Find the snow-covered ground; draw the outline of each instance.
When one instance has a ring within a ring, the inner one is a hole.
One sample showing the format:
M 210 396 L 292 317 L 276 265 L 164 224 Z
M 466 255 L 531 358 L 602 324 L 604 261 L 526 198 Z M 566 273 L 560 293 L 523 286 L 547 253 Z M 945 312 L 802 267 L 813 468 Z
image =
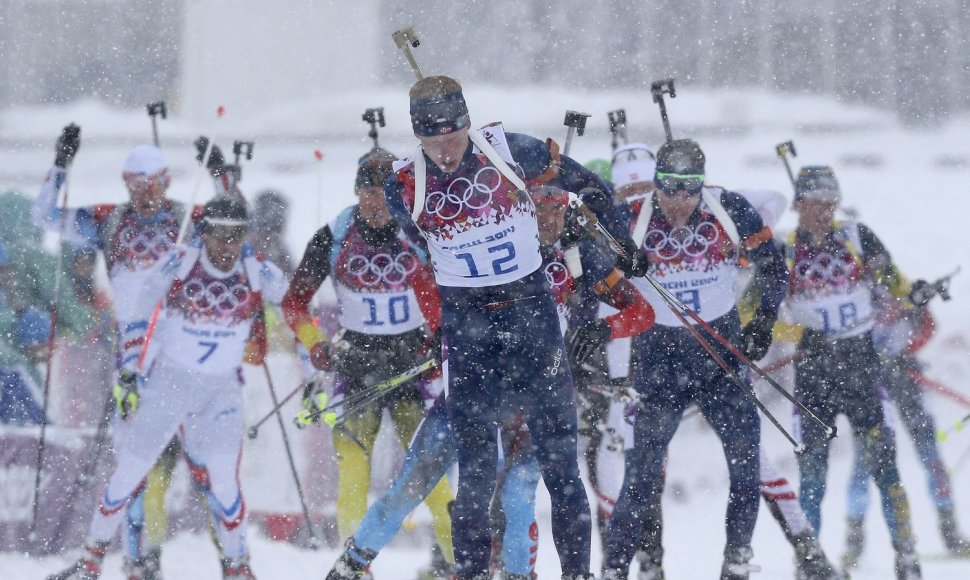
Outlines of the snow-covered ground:
M 940 330 L 923 355 L 929 376 L 970 395 L 970 368 L 970 260 L 964 227 L 970 216 L 966 201 L 970 188 L 970 153 L 965 139 L 970 119 L 959 119 L 936 131 L 907 132 L 898 128 L 886 114 L 806 97 L 788 97 L 735 91 L 721 94 L 683 94 L 667 104 L 676 135 L 697 136 L 707 153 L 709 181 L 734 188 L 770 188 L 790 194 L 787 177 L 774 155 L 774 144 L 794 138 L 799 155 L 796 163 L 832 163 L 841 182 L 845 200 L 877 232 L 909 277 L 936 278 L 962 265 L 964 272 L 953 279 L 951 303 L 933 303 Z M 359 116 L 365 107 L 385 105 L 388 121 L 381 144 L 403 156 L 414 148 L 407 134 L 406 92 L 402 87 L 365 95 L 344 95 L 325 102 L 295 103 L 252 119 L 233 119 L 231 111 L 221 120 L 199 129 L 173 119 L 160 126 L 175 178 L 171 192 L 174 198 L 189 200 L 197 179 L 190 139 L 202 131 L 214 137 L 228 149 L 233 138 L 256 138 L 255 158 L 245 166 L 243 188 L 248 195 L 270 186 L 289 195 L 292 205 L 288 240 L 298 255 L 315 229 L 353 201 L 352 185 L 356 159 L 371 146 Z M 150 137 L 148 121 L 141 112 L 113 112 L 93 102 L 54 109 L 21 109 L 0 113 L 0 190 L 17 189 L 34 195 L 52 159 L 52 145 L 61 127 L 72 120 L 81 124 L 84 143 L 72 169 L 70 191 L 72 205 L 125 199 L 119 171 L 127 148 Z M 686 421 L 672 443 L 665 501 L 665 565 L 668 578 L 713 578 L 719 570 L 724 533 L 722 521 L 727 492 L 727 472 L 717 439 L 695 419 Z M 593 113 L 587 137 L 574 139 L 573 156 L 581 161 L 609 155 L 605 111 L 627 106 L 631 137 L 658 142 L 659 122 L 646 92 L 581 93 L 534 89 L 512 92 L 483 87 L 466 88 L 474 122 L 505 121 L 507 129 L 563 139 L 562 112 L 568 108 Z M 899 444 L 901 471 L 910 499 L 926 578 L 970 578 L 970 562 L 941 559 L 942 547 L 924 475 L 907 436 Z M 253 566 L 260 578 L 322 577 L 337 554 L 334 549 L 313 552 L 253 537 Z M 831 557 L 839 557 L 843 543 L 846 488 L 852 453 L 847 435 L 834 442 L 828 494 L 823 509 L 822 543 Z M 218 573 L 211 543 L 204 535 L 180 535 L 169 544 L 163 563 L 168 578 L 216 578 Z M 755 560 L 764 570 L 754 578 L 792 577 L 792 553 L 767 510 L 762 510 L 754 538 Z M 942 443 L 943 456 L 953 472 L 953 488 L 964 529 L 970 532 L 970 429 Z M 869 510 L 867 552 L 853 578 L 880 579 L 892 577 L 892 557 L 887 530 L 877 510 Z M 429 550 L 400 546 L 381 554 L 374 567 L 377 578 L 406 579 L 427 562 Z M 0 579 L 37 579 L 66 565 L 74 554 L 33 561 L 19 554 L 0 554 Z M 543 528 L 539 562 L 540 578 L 555 578 L 558 570 L 548 522 L 548 503 L 539 503 Z M 790 450 L 768 425 L 764 430 L 769 452 L 787 476 L 797 482 L 797 470 Z M 949 426 L 969 411 L 930 393 L 926 398 L 941 427 Z M 108 559 L 106 579 L 120 578 L 118 555 Z M 787 419 L 791 409 L 776 401 L 770 408 Z M 202 183 L 198 200 L 211 196 L 211 185 Z M 792 227 L 795 218 L 790 212 L 782 220 L 781 229 Z M 594 540 L 594 570 L 600 565 L 600 546 Z M 325 152 L 324 162 L 314 160 L 315 148 Z

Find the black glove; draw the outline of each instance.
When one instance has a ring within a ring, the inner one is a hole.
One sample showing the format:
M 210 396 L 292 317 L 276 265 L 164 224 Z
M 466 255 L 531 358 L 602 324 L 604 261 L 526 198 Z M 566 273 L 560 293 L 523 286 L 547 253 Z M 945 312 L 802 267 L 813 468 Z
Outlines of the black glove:
M 935 286 L 923 279 L 918 279 L 912 284 L 912 288 L 908 299 L 917 307 L 925 307 L 929 302 L 937 293 Z
M 741 330 L 741 349 L 744 355 L 751 361 L 757 361 L 763 358 L 767 354 L 772 342 L 772 330 L 775 321 L 775 317 L 763 312 L 757 312 L 750 322 Z
M 218 145 L 213 144 L 206 167 L 214 177 L 222 174 L 225 170 L 225 160 Z M 206 151 L 209 146 L 209 138 L 205 136 L 200 136 L 195 140 L 194 144 L 197 150 L 196 161 L 201 164 L 205 162 Z
M 598 215 L 605 215 L 610 210 L 611 200 L 602 189 L 587 187 L 580 190 L 577 195 L 582 201 L 586 205 Z
M 80 146 L 80 127 L 72 122 L 63 129 L 62 133 L 58 138 L 55 147 L 55 165 L 64 168 L 71 164 L 72 160 Z
M 433 335 L 425 339 L 418 353 L 421 358 L 442 360 L 442 349 L 443 345 L 442 340 L 442 332 L 440 328 L 438 328 Z
M 649 263 L 646 256 L 640 248 L 636 247 L 635 243 L 629 237 L 617 240 L 626 253 L 626 256 L 618 256 L 616 262 L 616 267 L 622 271 L 626 278 L 641 277 L 646 275 L 649 267 Z
M 830 346 L 830 342 L 828 341 L 824 332 L 811 329 L 804 329 L 799 345 L 798 350 L 805 353 L 810 356 L 818 355 L 826 351 Z
M 577 368 L 585 362 L 610 339 L 611 331 L 608 323 L 603 319 L 598 318 L 587 322 L 576 328 L 568 330 L 566 339 L 567 351 L 571 366 Z

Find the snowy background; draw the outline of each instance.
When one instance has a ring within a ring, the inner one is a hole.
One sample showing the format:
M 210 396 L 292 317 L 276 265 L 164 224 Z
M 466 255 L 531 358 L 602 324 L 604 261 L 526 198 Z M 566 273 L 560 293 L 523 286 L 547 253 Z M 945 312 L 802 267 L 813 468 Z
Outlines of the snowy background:
M 934 131 L 902 130 L 891 115 L 864 107 L 843 105 L 823 98 L 779 96 L 757 91 L 686 92 L 668 104 L 675 134 L 696 137 L 707 152 L 710 181 L 733 188 L 767 187 L 789 194 L 788 180 L 772 146 L 781 141 L 794 138 L 801 163 L 832 163 L 841 182 L 846 202 L 881 236 L 904 271 L 911 277 L 936 278 L 962 265 L 964 272 L 953 279 L 952 302 L 933 304 L 940 330 L 923 357 L 929 364 L 928 375 L 970 395 L 970 343 L 966 302 L 970 292 L 970 262 L 964 233 L 970 164 L 965 138 L 970 119 L 957 119 Z M 368 106 L 385 106 L 388 123 L 380 143 L 402 156 L 412 150 L 406 111 L 406 86 L 292 104 L 257 116 L 235 117 L 230 108 L 222 119 L 197 124 L 173 118 L 159 127 L 175 178 L 170 195 L 188 202 L 198 179 L 191 139 L 204 132 L 226 146 L 235 138 L 253 138 L 256 142 L 255 158 L 244 167 L 243 190 L 249 194 L 270 186 L 288 194 L 292 205 L 287 239 L 298 255 L 314 230 L 353 201 L 352 185 L 356 159 L 371 146 L 359 114 Z M 128 147 L 151 138 L 148 118 L 140 111 L 113 110 L 93 100 L 66 106 L 12 108 L 0 115 L 0 189 L 17 189 L 34 195 L 51 162 L 52 144 L 63 124 L 74 121 L 82 125 L 83 144 L 71 172 L 71 204 L 124 200 L 126 193 L 118 173 Z M 669 578 L 713 577 L 719 569 L 723 537 L 722 516 L 727 494 L 727 473 L 716 437 L 698 419 L 686 420 L 672 444 L 665 509 L 666 568 Z M 647 94 L 639 91 L 570 92 L 533 88 L 510 91 L 481 84 L 465 88 L 475 124 L 501 119 L 510 130 L 563 139 L 562 114 L 567 108 L 593 113 L 586 137 L 574 139 L 573 156 L 582 161 L 610 155 L 605 111 L 627 108 L 631 138 L 659 143 L 660 122 Z M 901 437 L 900 452 L 903 478 L 911 501 L 927 578 L 963 578 L 970 574 L 970 562 L 945 560 L 924 478 L 910 441 Z M 261 578 L 287 578 L 300 575 L 320 576 L 336 556 L 334 548 L 313 552 L 253 537 L 253 566 Z M 824 505 L 823 544 L 834 559 L 842 553 L 845 489 L 853 450 L 843 436 L 834 445 L 828 497 Z M 168 577 L 215 578 L 218 572 L 211 544 L 203 534 L 178 536 L 165 553 L 164 564 Z M 762 510 L 754 541 L 756 560 L 764 569 L 761 578 L 790 577 L 793 554 L 766 510 Z M 963 431 L 942 444 L 943 454 L 953 473 L 958 512 L 966 527 L 970 520 L 970 431 Z M 893 567 L 886 527 L 875 510 L 870 510 L 868 550 L 854 578 L 887 578 Z M 428 549 L 400 546 L 380 556 L 374 568 L 379 578 L 408 578 L 428 560 Z M 37 578 L 66 564 L 73 555 L 31 561 L 15 553 L 0 555 L 0 578 Z M 247 494 L 292 507 L 290 480 L 270 477 L 276 484 L 254 483 L 286 465 L 251 468 Z M 548 507 L 543 501 L 539 509 L 544 526 L 539 565 L 541 578 L 554 578 L 558 569 L 548 527 Z M 787 476 L 797 481 L 795 460 L 782 439 L 765 427 L 766 445 Z M 944 428 L 968 412 L 950 401 L 928 393 L 926 400 Z M 269 405 L 257 375 L 251 382 L 253 418 Z M 296 385 L 296 376 L 279 371 L 276 388 L 283 393 Z M 117 556 L 109 559 L 105 578 L 120 577 Z M 198 190 L 197 202 L 211 196 L 211 184 L 204 180 Z M 791 409 L 775 399 L 772 410 L 787 418 Z M 327 127 L 333 134 L 321 139 L 312 135 L 313 127 Z M 261 430 L 260 441 L 276 436 L 272 422 Z M 789 212 L 779 229 L 791 228 L 795 217 Z M 282 461 L 280 454 L 270 452 L 264 461 Z M 321 163 L 312 155 L 317 148 L 326 155 Z M 599 545 L 594 546 L 594 567 L 599 565 Z M 293 435 L 305 445 L 307 433 Z
M 786 174 L 774 154 L 774 144 L 794 138 L 801 164 L 833 164 L 848 205 L 880 235 L 907 276 L 933 279 L 962 267 L 952 284 L 953 301 L 932 306 L 940 329 L 922 356 L 929 376 L 970 396 L 970 262 L 965 225 L 970 219 L 970 116 L 967 112 L 968 12 L 965 0 L 896 3 L 886 10 L 883 2 L 817 3 L 656 1 L 648 9 L 615 7 L 584 13 L 585 2 L 563 1 L 555 12 L 513 1 L 454 3 L 362 2 L 352 7 L 323 2 L 311 9 L 294 0 L 266 4 L 250 1 L 156 2 L 143 10 L 155 20 L 131 17 L 132 3 L 0 0 L 0 191 L 12 189 L 35 195 L 52 161 L 54 139 L 69 121 L 82 125 L 82 146 L 70 174 L 71 205 L 126 200 L 120 173 L 126 150 L 152 136 L 142 103 L 166 97 L 174 113 L 159 128 L 174 179 L 170 193 L 175 199 L 203 201 L 213 193 L 209 181 L 200 179 L 191 141 L 202 133 L 229 149 L 234 138 L 256 141 L 255 158 L 244 166 L 243 191 L 251 196 L 266 187 L 282 191 L 292 202 L 287 240 L 297 257 L 314 231 L 352 202 L 356 159 L 372 146 L 360 117 L 366 107 L 384 106 L 387 120 L 380 143 L 402 157 L 414 149 L 406 107 L 409 73 L 387 34 L 401 23 L 414 22 L 424 42 L 417 55 L 428 72 L 447 72 L 463 80 L 474 124 L 502 120 L 508 130 L 564 140 L 563 114 L 568 108 L 592 114 L 586 136 L 573 141 L 572 156 L 581 161 L 610 156 L 606 111 L 625 107 L 631 139 L 659 145 L 663 131 L 646 87 L 653 79 L 676 75 L 680 95 L 667 103 L 675 135 L 698 139 L 707 154 L 709 181 L 731 188 L 771 188 L 791 196 Z M 715 578 L 720 566 L 728 475 L 716 437 L 697 419 L 686 420 L 672 443 L 665 500 L 665 568 L 670 579 Z M 898 445 L 902 474 L 911 502 L 926 578 L 969 578 L 970 561 L 945 560 L 925 479 L 909 438 L 903 435 Z M 245 487 L 251 505 L 292 511 L 293 495 L 272 421 L 263 428 L 257 446 L 248 447 Z M 253 568 L 260 578 L 322 577 L 338 553 L 334 547 L 315 552 L 253 536 Z M 846 486 L 853 450 L 845 435 L 834 443 L 828 495 L 823 508 L 822 543 L 833 560 L 842 553 Z M 167 578 L 218 578 L 214 548 L 204 534 L 182 534 L 167 545 L 162 565 Z M 761 511 L 753 545 L 763 579 L 792 577 L 792 552 L 766 509 Z M 970 429 L 942 443 L 964 531 L 970 532 Z M 408 579 L 428 561 L 427 536 L 399 543 L 378 558 L 373 569 L 379 579 Z M 869 510 L 867 551 L 853 578 L 880 579 L 893 576 L 888 532 L 877 510 Z M 76 554 L 39 559 L 0 553 L 0 579 L 37 579 L 64 567 Z M 539 578 L 559 577 L 545 502 L 539 506 L 542 533 Z M 795 459 L 780 437 L 765 427 L 765 444 L 787 477 L 797 482 Z M 929 393 L 926 401 L 943 429 L 969 411 Z M 294 433 L 304 470 L 307 455 L 329 449 L 325 433 Z M 259 417 L 269 405 L 258 373 L 250 377 L 250 417 Z M 288 361 L 278 361 L 273 374 L 281 393 L 297 384 Z M 104 578 L 121 579 L 119 556 L 109 557 Z M 770 409 L 787 419 L 791 408 L 773 397 Z M 791 229 L 795 217 L 788 212 L 778 229 Z M 315 508 L 333 510 L 324 492 Z M 599 544 L 594 540 L 594 570 L 600 565 Z

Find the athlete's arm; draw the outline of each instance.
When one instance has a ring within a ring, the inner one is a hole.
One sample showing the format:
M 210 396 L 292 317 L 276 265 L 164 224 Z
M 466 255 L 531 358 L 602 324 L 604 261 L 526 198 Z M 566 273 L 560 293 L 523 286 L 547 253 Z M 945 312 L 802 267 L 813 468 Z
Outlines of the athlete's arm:
M 330 256 L 333 244 L 333 236 L 329 225 L 318 230 L 308 244 L 302 259 L 281 301 L 285 320 L 302 344 L 309 350 L 319 343 L 325 341 L 325 337 L 313 323 L 309 310 L 309 303 L 330 272 Z
M 896 298 L 907 298 L 911 290 L 911 285 L 894 264 L 891 256 L 885 246 L 872 230 L 863 224 L 857 224 L 861 246 L 860 250 L 865 258 L 865 266 L 871 273 L 876 284 L 883 286 Z
M 441 314 L 441 300 L 431 267 L 427 264 L 422 264 L 414 273 L 411 278 L 410 283 L 431 334 L 435 333 L 440 328 Z
M 124 298 L 135 302 L 132 320 L 123 328 L 118 328 L 121 332 L 122 358 L 122 367 L 134 372 L 149 329 L 149 322 L 157 305 L 171 290 L 173 282 L 188 252 L 185 246 L 179 246 L 160 258 L 150 269 L 139 292 L 134 296 Z
M 49 172 L 33 205 L 31 214 L 33 223 L 38 227 L 46 230 L 58 232 L 64 223 L 64 239 L 78 243 L 98 247 L 97 224 L 98 218 L 109 213 L 114 206 L 109 205 L 63 209 L 57 206 L 58 194 L 66 179 L 66 169 L 54 165 Z
M 427 244 L 413 220 L 404 200 L 405 186 L 401 181 L 398 174 L 391 174 L 384 184 L 384 196 L 389 210 L 394 219 L 398 223 L 408 239 L 422 249 L 427 250 Z M 416 162 L 425 162 L 423 157 Z
M 655 319 L 655 313 L 652 307 L 638 290 L 627 280 L 623 276 L 619 270 L 614 269 L 612 273 L 595 285 L 594 289 L 601 301 L 618 310 L 617 314 L 609 315 L 605 319 L 611 330 L 610 340 L 625 338 L 641 334 L 653 326 Z
M 734 222 L 740 239 L 741 249 L 745 258 L 755 266 L 761 293 L 757 311 L 773 320 L 777 319 L 778 310 L 787 293 L 788 285 L 788 272 L 782 252 L 774 242 L 771 230 L 765 226 L 760 216 L 751 204 L 743 196 L 724 190 L 721 197 L 722 205 Z

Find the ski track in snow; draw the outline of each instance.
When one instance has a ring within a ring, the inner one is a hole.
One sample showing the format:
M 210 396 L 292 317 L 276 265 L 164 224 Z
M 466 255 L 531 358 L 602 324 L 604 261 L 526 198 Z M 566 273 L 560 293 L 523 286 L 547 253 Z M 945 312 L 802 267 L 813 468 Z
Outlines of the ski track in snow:
M 937 161 L 947 155 L 966 155 L 965 122 L 958 120 L 938 131 L 906 132 L 891 125 L 836 134 L 767 124 L 745 133 L 717 135 L 699 139 L 708 157 L 708 181 L 732 188 L 759 187 L 791 192 L 782 166 L 772 161 L 774 144 L 794 137 L 799 153 L 797 164 L 828 163 L 834 165 L 844 193 L 844 205 L 854 207 L 883 240 L 907 276 L 933 279 L 961 265 L 964 271 L 953 280 L 951 303 L 933 302 L 939 332 L 923 354 L 927 375 L 969 394 L 970 358 L 966 329 L 970 324 L 970 261 L 964 229 L 970 215 L 966 199 L 970 166 L 944 167 Z M 724 539 L 723 518 L 727 493 L 727 472 L 717 438 L 695 418 L 684 422 L 671 446 L 665 501 L 665 567 L 668 579 L 715 578 L 719 570 Z M 354 201 L 352 187 L 356 159 L 370 147 L 369 139 L 314 144 L 257 144 L 254 160 L 245 166 L 242 188 L 248 195 L 272 186 L 289 196 L 291 203 L 288 237 L 292 251 L 298 258 L 314 230 Z M 120 169 L 128 145 L 83 146 L 72 169 L 71 205 L 124 200 Z M 313 552 L 255 536 L 251 537 L 253 569 L 260 579 L 322 578 L 339 552 L 333 548 Z M 852 454 L 848 423 L 839 423 L 841 437 L 834 442 L 821 538 L 830 559 L 837 560 L 842 551 L 846 492 Z M 908 436 L 898 437 L 901 473 L 910 499 L 920 554 L 942 554 L 935 513 L 926 488 L 926 480 Z M 166 544 L 162 567 L 167 578 L 202 579 L 219 578 L 215 552 L 206 534 L 181 534 Z M 1 148 L 5 168 L 0 171 L 0 189 L 18 189 L 34 196 L 50 163 L 55 132 L 49 135 L 50 147 Z M 755 562 L 763 567 L 755 580 L 793 577 L 792 551 L 766 509 L 761 509 L 754 539 Z M 867 549 L 853 579 L 892 578 L 893 555 L 873 487 L 867 525 Z M 409 579 L 430 560 L 428 548 L 392 546 L 374 562 L 377 579 Z M 37 559 L 5 552 L 0 555 L 0 579 L 17 580 L 39 579 L 66 566 L 77 554 Z M 549 527 L 548 497 L 541 490 L 539 508 L 541 530 L 539 578 L 557 578 L 559 570 Z M 168 152 L 174 175 L 172 197 L 187 200 L 196 178 L 189 146 Z M 970 463 L 966 460 L 953 475 L 953 489 L 963 531 L 970 533 Z M 762 430 L 767 447 L 783 473 L 797 483 L 797 470 L 792 452 L 765 421 Z M 970 561 L 931 558 L 923 561 L 925 579 L 970 578 Z M 609 141 L 595 134 L 574 141 L 573 156 L 581 161 L 609 155 Z M 943 429 L 968 412 L 931 393 L 926 400 Z M 86 120 L 73 118 L 77 109 L 43 110 L 44 121 L 57 127 L 73 120 L 109 124 L 113 118 L 101 112 Z M 970 449 L 970 431 L 965 430 L 941 445 L 949 468 Z M 548 116 L 547 103 L 524 96 L 514 118 Z M 885 163 L 877 169 L 843 162 L 854 155 L 880 155 Z M 413 150 L 413 141 L 394 136 L 381 144 L 403 156 Z M 691 110 L 676 100 L 668 103 L 674 131 Z M 818 108 L 838 116 L 831 121 L 851 124 L 854 112 L 818 102 Z M 106 562 L 104 580 L 121 579 L 120 555 L 112 554 Z M 133 143 L 149 134 L 146 121 L 129 129 L 117 129 Z M 791 408 L 776 401 L 769 406 L 788 426 Z M 622 106 L 630 93 L 617 93 L 614 100 L 608 92 L 597 101 Z M 317 169 L 322 172 L 324 203 L 317 213 Z M 714 96 L 697 101 L 709 111 L 725 105 Z M 593 570 L 600 566 L 600 544 L 594 533 Z M 781 230 L 794 226 L 794 215 L 787 212 L 781 223 Z M 313 150 L 320 147 L 327 156 L 320 165 L 313 160 Z M 225 150 L 234 135 L 214 134 Z M 202 184 L 203 198 L 212 194 L 208 183 Z M 128 115 L 119 119 L 131 126 L 134 116 Z M 508 131 L 529 129 L 507 123 Z M 655 111 L 644 122 L 656 124 Z M 771 107 L 776 116 L 783 100 Z M 472 120 L 482 123 L 492 120 L 483 116 Z M 746 113 L 757 118 L 757 109 Z M 367 126 L 360 124 L 362 138 Z

